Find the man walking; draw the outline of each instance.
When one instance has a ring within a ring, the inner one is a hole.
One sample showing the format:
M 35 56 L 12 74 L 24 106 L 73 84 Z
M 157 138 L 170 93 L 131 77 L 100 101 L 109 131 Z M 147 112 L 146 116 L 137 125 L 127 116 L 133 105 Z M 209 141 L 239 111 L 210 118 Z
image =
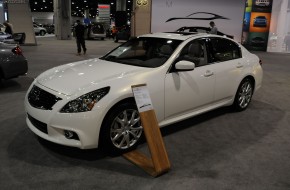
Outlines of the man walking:
M 77 51 L 78 51 L 77 55 L 81 55 L 81 47 L 83 51 L 84 56 L 86 54 L 86 50 L 87 50 L 85 45 L 85 41 L 84 37 L 85 33 L 85 26 L 79 21 L 81 20 L 77 20 L 77 25 L 75 27 L 75 34 L 77 46 Z
M 284 41 L 285 45 L 285 49 L 288 53 L 290 50 L 290 32 L 287 32 L 289 33 L 285 36 Z

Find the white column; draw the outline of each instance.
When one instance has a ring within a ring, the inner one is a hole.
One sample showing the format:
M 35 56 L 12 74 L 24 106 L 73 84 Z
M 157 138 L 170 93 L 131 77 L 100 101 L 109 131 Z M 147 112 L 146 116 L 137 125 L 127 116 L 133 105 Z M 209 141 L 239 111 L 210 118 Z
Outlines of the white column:
M 13 32 L 16 33 L 25 33 L 26 37 L 25 42 L 25 44 L 32 45 L 36 45 L 36 42 L 35 35 L 33 27 L 32 16 L 28 0 L 23 0 L 19 1 L 7 1 L 8 15 L 9 23 L 13 25 Z
M 271 26 L 270 30 L 269 41 L 267 51 L 270 52 L 284 52 L 283 45 L 286 29 L 287 18 L 287 14 L 288 4 L 289 0 L 274 0 L 273 3 L 272 13 L 271 20 Z M 276 43 L 276 47 L 271 47 L 271 38 L 272 34 L 270 33 L 276 33 L 277 38 Z
M 116 11 L 126 11 L 126 0 L 116 0 Z
M 70 40 L 72 36 L 71 31 L 71 0 L 54 0 L 54 10 L 55 28 L 55 34 L 57 39 L 60 40 Z
M 4 21 L 4 5 L 2 0 L 0 0 L 0 23 L 3 23 Z
M 137 36 L 151 32 L 151 8 L 152 10 L 151 4 L 152 0 L 133 0 L 133 11 L 131 19 L 131 35 L 133 36 Z

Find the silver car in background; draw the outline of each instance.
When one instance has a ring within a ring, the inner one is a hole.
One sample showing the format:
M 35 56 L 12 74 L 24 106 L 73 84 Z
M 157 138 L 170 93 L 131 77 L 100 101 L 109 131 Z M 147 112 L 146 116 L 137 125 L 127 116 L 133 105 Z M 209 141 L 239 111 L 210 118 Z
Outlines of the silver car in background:
M 12 39 L 12 35 L 4 32 L 0 31 L 0 42 L 2 42 L 7 39 Z
M 43 27 L 39 26 L 35 24 L 32 26 L 34 27 L 34 31 L 36 35 L 44 36 L 47 32 L 47 30 Z
M 0 43 L 0 83 L 2 79 L 8 79 L 17 77 L 21 75 L 25 75 L 27 73 L 28 69 L 28 64 L 26 58 L 23 56 L 21 48 L 16 44 L 12 44 Z
M 96 38 L 103 40 L 105 39 L 106 35 L 106 27 L 104 23 L 91 23 L 91 24 L 87 26 L 87 34 L 86 38 L 89 39 L 98 39 Z

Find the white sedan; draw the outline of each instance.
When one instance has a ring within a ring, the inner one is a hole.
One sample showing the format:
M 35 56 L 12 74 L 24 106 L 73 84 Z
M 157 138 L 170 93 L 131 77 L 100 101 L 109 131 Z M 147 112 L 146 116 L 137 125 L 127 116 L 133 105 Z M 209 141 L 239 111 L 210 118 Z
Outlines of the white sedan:
M 141 122 L 131 88 L 132 85 L 147 84 L 160 127 L 168 125 L 223 106 L 231 106 L 239 111 L 246 109 L 250 103 L 253 93 L 261 87 L 263 73 L 259 58 L 246 50 L 243 46 L 228 38 L 220 36 L 206 34 L 156 33 L 145 35 L 132 39 L 113 50 L 103 57 L 68 64 L 51 69 L 38 76 L 29 88 L 25 98 L 25 106 L 27 114 L 26 124 L 39 137 L 58 144 L 86 149 L 99 147 L 113 154 L 120 154 L 135 148 L 138 144 L 143 133 Z

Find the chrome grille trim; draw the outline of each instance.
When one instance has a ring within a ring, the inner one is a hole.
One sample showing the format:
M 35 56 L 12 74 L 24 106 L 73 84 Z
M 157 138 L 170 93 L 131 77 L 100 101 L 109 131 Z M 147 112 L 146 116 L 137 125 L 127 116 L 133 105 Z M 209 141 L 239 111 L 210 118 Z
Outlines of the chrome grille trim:
M 52 110 L 53 105 L 60 100 L 62 100 L 62 99 L 40 88 L 34 85 L 28 95 L 28 101 L 30 104 L 32 106 L 38 109 L 48 110 Z

